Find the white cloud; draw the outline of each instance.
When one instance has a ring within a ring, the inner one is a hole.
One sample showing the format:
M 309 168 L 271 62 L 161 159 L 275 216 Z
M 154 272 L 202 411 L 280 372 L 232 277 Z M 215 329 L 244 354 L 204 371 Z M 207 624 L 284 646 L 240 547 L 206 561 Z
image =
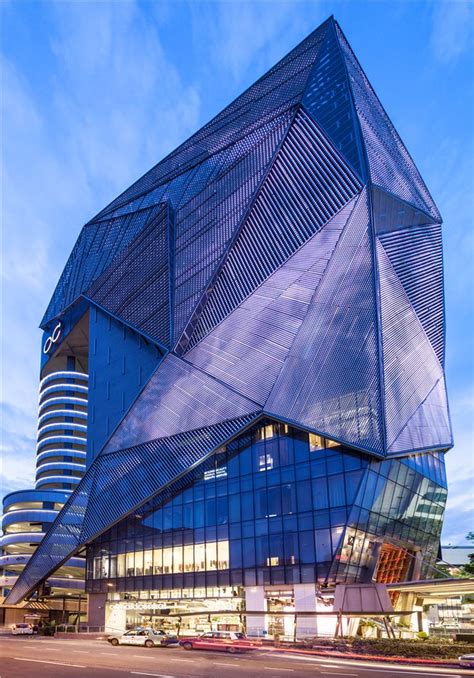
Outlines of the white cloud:
M 59 3 L 42 5 L 43 19 L 51 30 L 41 36 L 43 54 L 48 51 L 47 67 L 28 72 L 20 60 L 14 63 L 4 57 L 1 64 L 3 83 L 3 190 L 2 213 L 4 240 L 2 252 L 2 334 L 3 467 L 2 490 L 32 484 L 40 349 L 40 332 L 37 328 L 57 280 L 83 223 L 197 128 L 200 108 L 200 95 L 193 85 L 185 82 L 162 48 L 159 24 L 148 21 L 136 2 L 104 3 Z M 11 5 L 9 12 L 29 11 L 21 6 Z
M 434 0 L 433 7 L 431 45 L 436 58 L 441 62 L 446 63 L 454 62 L 467 50 L 471 48 L 472 24 L 472 12 L 473 6 L 471 0 Z

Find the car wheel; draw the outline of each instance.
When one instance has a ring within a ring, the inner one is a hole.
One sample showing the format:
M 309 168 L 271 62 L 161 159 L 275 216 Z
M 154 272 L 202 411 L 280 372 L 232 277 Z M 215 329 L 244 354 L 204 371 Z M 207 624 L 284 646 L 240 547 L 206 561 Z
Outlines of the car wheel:
M 228 648 L 228 652 L 232 654 L 234 654 L 238 651 L 237 650 L 235 647 L 231 646 Z
M 152 640 L 148 639 L 145 642 L 145 647 L 149 648 L 154 647 L 154 642 Z
M 119 644 L 119 643 L 118 639 L 115 638 L 110 641 L 113 646 L 118 646 Z
M 185 643 L 183 643 L 182 647 L 186 650 L 192 650 L 193 647 L 191 643 L 187 642 Z

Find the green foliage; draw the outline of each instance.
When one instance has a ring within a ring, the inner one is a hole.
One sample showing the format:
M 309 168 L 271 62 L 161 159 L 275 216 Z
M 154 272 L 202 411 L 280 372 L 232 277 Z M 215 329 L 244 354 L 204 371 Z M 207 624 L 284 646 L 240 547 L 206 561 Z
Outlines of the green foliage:
M 474 577 L 474 553 L 470 553 L 468 557 L 469 557 L 469 563 L 465 565 L 461 568 L 462 575 L 468 577 Z M 474 532 L 470 531 L 466 536 L 467 540 L 474 543 Z
M 304 645 L 318 649 L 332 650 L 340 652 L 379 656 L 433 659 L 455 659 L 460 655 L 474 653 L 474 643 L 462 642 L 453 642 L 443 639 L 432 639 L 428 638 L 422 642 L 418 639 L 394 639 L 380 638 L 364 639 L 360 638 L 350 639 L 339 639 L 335 640 L 319 638 L 314 638 L 310 643 L 309 641 Z

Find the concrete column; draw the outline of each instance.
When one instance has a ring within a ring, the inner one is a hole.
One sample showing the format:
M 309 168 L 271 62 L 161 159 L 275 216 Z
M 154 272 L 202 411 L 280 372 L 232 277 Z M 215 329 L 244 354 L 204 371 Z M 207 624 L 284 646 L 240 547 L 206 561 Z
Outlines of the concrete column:
M 118 603 L 106 603 L 105 626 L 105 632 L 112 634 L 127 630 L 126 629 L 126 608 Z
M 296 634 L 297 638 L 316 636 L 318 631 L 317 618 L 314 616 L 303 617 L 302 613 L 307 612 L 317 612 L 315 584 L 294 584 L 294 590 L 295 612 L 297 613 L 296 624 Z
M 88 594 L 88 617 L 87 626 L 96 626 L 100 627 L 105 625 L 105 617 L 106 595 L 105 593 Z
M 265 613 L 267 609 L 267 602 L 265 596 L 264 586 L 253 586 L 249 587 L 245 587 L 246 610 L 251 611 L 261 611 L 262 615 L 246 615 L 247 628 L 246 631 L 248 636 L 263 636 L 267 630 L 266 616 Z

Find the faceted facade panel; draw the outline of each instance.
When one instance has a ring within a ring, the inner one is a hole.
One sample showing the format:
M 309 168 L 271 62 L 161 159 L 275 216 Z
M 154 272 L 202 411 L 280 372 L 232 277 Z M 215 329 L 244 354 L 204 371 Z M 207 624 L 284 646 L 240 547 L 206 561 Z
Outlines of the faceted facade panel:
M 91 590 L 105 590 L 107 576 L 120 580 L 116 587 L 218 586 L 232 581 L 241 585 L 350 581 L 411 576 L 412 567 L 399 548 L 412 555 L 421 550 L 429 564 L 437 546 L 445 493 L 443 454 L 452 444 L 444 375 L 444 311 L 440 215 L 414 163 L 370 85 L 337 23 L 331 17 L 228 107 L 118 197 L 82 229 L 42 323 L 48 333 L 58 324 L 71 337 L 74 308 L 101 320 L 89 336 L 94 442 L 93 463 L 10 593 L 9 604 L 32 592 L 61 562 L 89 544 L 92 559 Z M 129 552 L 120 541 L 132 523 L 142 536 Z

